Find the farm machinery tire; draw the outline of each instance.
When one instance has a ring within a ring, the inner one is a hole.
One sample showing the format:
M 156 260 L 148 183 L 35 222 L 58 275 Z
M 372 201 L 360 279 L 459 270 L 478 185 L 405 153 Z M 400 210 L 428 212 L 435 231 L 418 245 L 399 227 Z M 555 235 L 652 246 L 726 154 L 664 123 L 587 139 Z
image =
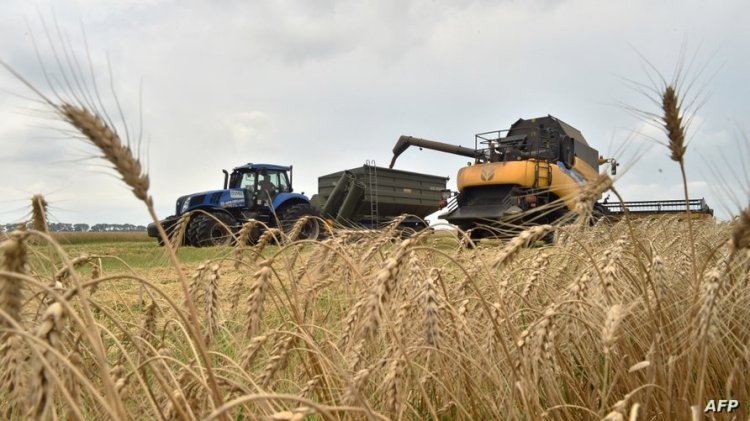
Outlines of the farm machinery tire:
M 210 216 L 202 213 L 195 216 L 190 222 L 188 226 L 186 235 L 189 244 L 196 247 L 205 247 L 227 245 L 231 245 L 234 240 L 233 234 L 237 225 L 237 221 L 231 215 L 221 212 L 217 212 Z
M 290 234 L 298 220 L 306 216 L 311 216 L 301 229 L 296 237 L 291 239 L 292 241 L 296 240 L 307 239 L 317 240 L 320 236 L 321 232 L 319 213 L 315 207 L 308 203 L 296 203 L 282 209 L 279 215 L 281 227 L 286 234 Z

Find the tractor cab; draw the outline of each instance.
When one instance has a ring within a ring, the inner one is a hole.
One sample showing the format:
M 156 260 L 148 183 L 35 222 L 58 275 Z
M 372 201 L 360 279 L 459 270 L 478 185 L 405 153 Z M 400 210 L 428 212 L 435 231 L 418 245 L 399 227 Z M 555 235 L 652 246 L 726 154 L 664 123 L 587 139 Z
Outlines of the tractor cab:
M 227 180 L 227 174 L 225 171 L 225 189 L 243 189 L 246 193 L 246 197 L 250 200 L 247 202 L 256 204 L 271 203 L 276 196 L 280 193 L 292 193 L 291 176 L 292 167 L 267 164 L 247 164 L 233 169 Z

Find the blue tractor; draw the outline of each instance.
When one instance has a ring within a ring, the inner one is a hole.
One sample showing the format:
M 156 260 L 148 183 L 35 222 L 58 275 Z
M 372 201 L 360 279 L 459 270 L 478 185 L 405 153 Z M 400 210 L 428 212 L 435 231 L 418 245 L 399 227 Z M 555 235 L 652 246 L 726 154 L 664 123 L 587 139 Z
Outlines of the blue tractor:
M 188 212 L 199 210 L 204 212 L 195 212 L 188 223 L 182 245 L 200 247 L 232 244 L 233 235 L 247 220 L 254 219 L 262 222 L 269 226 L 289 231 L 296 221 L 307 215 L 316 217 L 320 214 L 305 195 L 292 192 L 292 167 L 268 164 L 248 164 L 233 168 L 231 175 L 224 169 L 224 185 L 222 190 L 208 191 L 182 196 L 177 199 L 175 214 L 159 222 L 167 233 L 171 233 L 175 228 L 182 215 Z M 298 235 L 297 239 L 317 239 L 320 233 L 320 221 L 316 218 L 310 218 Z M 153 223 L 148 226 L 148 236 L 155 237 L 161 243 L 157 228 Z M 251 234 L 250 242 L 258 238 L 259 230 Z

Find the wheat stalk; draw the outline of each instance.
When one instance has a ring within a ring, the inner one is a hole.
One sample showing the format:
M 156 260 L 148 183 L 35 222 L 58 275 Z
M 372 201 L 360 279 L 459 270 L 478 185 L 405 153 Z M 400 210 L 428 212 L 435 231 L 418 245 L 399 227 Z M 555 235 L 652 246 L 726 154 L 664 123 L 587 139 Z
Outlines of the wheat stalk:
M 278 239 L 281 235 L 281 231 L 276 228 L 270 228 L 265 231 L 260 237 L 254 251 L 256 260 L 261 257 L 261 254 L 264 249 L 272 239 Z
M 400 354 L 390 362 L 390 364 L 383 381 L 383 385 L 386 391 L 386 408 L 388 413 L 390 413 L 393 419 L 398 419 L 400 398 L 399 400 L 399 381 L 403 374 L 404 362 Z
M 218 323 L 219 313 L 219 264 L 212 264 L 209 268 L 209 273 L 207 277 L 205 296 L 205 340 L 207 344 L 210 344 L 213 340 L 219 329 Z
M 0 244 L 0 248 L 3 258 L 0 268 L 3 271 L 20 275 L 26 273 L 27 258 L 27 248 L 24 242 L 28 236 L 28 232 L 14 231 L 9 234 L 7 239 Z M 21 322 L 21 311 L 23 299 L 22 286 L 22 280 L 15 276 L 0 275 L 0 308 L 13 320 L 17 322 Z M 10 327 L 10 323 L 0 318 L 0 327 Z
M 59 349 L 61 345 L 61 340 L 60 335 L 63 330 L 64 312 L 64 308 L 62 304 L 58 302 L 54 302 L 46 309 L 36 330 L 36 337 L 42 340 L 46 345 L 41 352 L 40 358 L 46 360 L 48 364 L 39 363 L 39 367 L 36 371 L 35 381 L 36 383 L 35 392 L 33 397 L 32 412 L 33 416 L 38 419 L 42 417 L 46 410 L 53 393 L 52 384 L 52 380 L 53 374 L 51 373 L 52 353 L 49 348 Z
M 243 369 L 248 370 L 252 367 L 252 364 L 259 351 L 262 349 L 263 345 L 267 342 L 271 335 L 259 335 L 252 338 L 249 344 L 246 348 L 242 353 L 239 358 L 240 364 Z
M 733 255 L 744 249 L 750 249 L 750 207 L 749 207 L 742 210 L 731 233 L 731 243 Z
M 268 260 L 262 262 L 259 270 L 254 275 L 254 281 L 250 288 L 250 294 L 248 298 L 247 327 L 246 337 L 250 338 L 254 337 L 259 332 L 265 298 L 268 290 L 270 286 L 273 273 L 270 266 L 272 262 Z
M 532 270 L 531 274 L 526 281 L 523 289 L 521 293 L 521 298 L 527 298 L 534 287 L 538 282 L 543 272 L 546 268 L 549 263 L 549 253 L 541 252 L 536 256 L 532 262 L 531 268 Z
M 0 308 L 10 320 L 0 317 L 0 329 L 6 330 L 0 334 L 0 386 L 8 391 L 15 402 L 20 406 L 22 405 L 22 396 L 21 392 L 23 379 L 21 371 L 23 356 L 23 342 L 10 331 L 14 322 L 23 325 L 21 314 L 24 299 L 22 280 L 15 276 L 0 275 Z M 28 259 L 25 241 L 28 236 L 27 232 L 15 231 L 8 234 L 8 238 L 0 244 L 3 259 L 0 267 L 2 271 L 21 275 L 25 273 Z
M 288 238 L 288 242 L 293 242 L 299 235 L 304 227 L 313 217 L 310 215 L 306 215 L 298 219 L 292 227 L 293 228 L 289 231 Z
M 598 175 L 595 179 L 588 182 L 580 191 L 574 199 L 574 211 L 577 215 L 581 224 L 588 224 L 592 215 L 594 205 L 604 192 L 612 188 L 613 184 L 613 180 L 605 173 L 603 173 Z
M 263 388 L 269 386 L 275 374 L 286 365 L 287 358 L 296 340 L 296 336 L 289 334 L 287 334 L 277 341 L 272 350 L 271 355 L 263 371 L 261 378 L 261 384 Z
M 141 327 L 141 337 L 147 342 L 151 342 L 156 336 L 156 327 L 157 319 L 159 308 L 156 301 L 152 301 L 146 308 L 146 309 Z
M 615 304 L 608 309 L 602 331 L 602 349 L 605 356 L 609 355 L 617 338 L 617 331 L 620 324 L 625 315 L 624 307 L 620 304 Z
M 341 402 L 346 405 L 355 405 L 358 399 L 362 394 L 365 384 L 368 380 L 372 371 L 370 368 L 363 368 L 355 373 L 352 380 L 341 398 Z
M 423 294 L 424 304 L 424 323 L 425 339 L 427 344 L 435 348 L 439 348 L 440 336 L 440 329 L 438 321 L 438 311 L 437 298 L 436 283 L 440 274 L 437 269 L 433 268 L 430 274 L 425 281 Z
M 694 291 L 697 297 L 697 290 L 699 286 L 699 276 L 697 268 L 695 245 L 695 239 L 693 229 L 693 223 L 689 203 L 688 185 L 685 166 L 684 157 L 686 150 L 686 127 L 684 123 L 681 107 L 681 98 L 674 86 L 669 84 L 664 87 L 661 97 L 663 115 L 661 120 L 668 139 L 668 147 L 671 153 L 670 158 L 679 164 L 683 182 L 683 186 L 686 208 L 686 216 L 690 246 L 692 275 L 694 280 Z
M 503 248 L 495 259 L 492 265 L 495 268 L 499 268 L 506 264 L 510 263 L 517 254 L 524 248 L 543 238 L 555 229 L 552 225 L 540 225 L 528 228 L 515 237 L 511 239 L 509 243 Z
M 243 255 L 247 245 L 250 241 L 260 222 L 254 219 L 250 219 L 243 224 L 238 233 L 238 237 L 233 252 L 235 259 L 235 263 L 234 265 L 235 269 L 239 269 L 242 261 Z
M 91 262 L 93 258 L 92 256 L 86 253 L 84 253 L 70 260 L 70 263 L 72 264 L 64 266 L 57 271 L 54 276 L 55 284 L 59 283 L 61 284 L 70 276 L 71 268 L 76 269 L 82 267 L 82 266 Z
M 701 306 L 698 315 L 698 325 L 696 335 L 696 341 L 699 343 L 715 338 L 717 330 L 716 322 L 717 314 L 717 303 L 720 286 L 721 272 L 717 269 L 713 267 L 706 275 L 704 280 L 705 284 L 703 294 L 701 298 Z
M 44 198 L 41 194 L 39 194 L 32 196 L 32 229 L 42 232 L 48 232 L 47 209 L 48 204 Z
M 193 216 L 193 211 L 187 212 L 180 216 L 174 228 L 170 234 L 170 240 L 172 245 L 175 249 L 184 244 L 185 242 L 185 235 L 187 231 L 187 228 Z
M 412 244 L 412 240 L 407 238 L 398 248 L 392 257 L 387 259 L 381 269 L 376 275 L 374 282 L 374 288 L 366 304 L 367 322 L 364 327 L 363 333 L 365 337 L 372 337 L 377 331 L 383 315 L 385 303 L 386 305 L 393 289 L 402 264 L 408 251 Z

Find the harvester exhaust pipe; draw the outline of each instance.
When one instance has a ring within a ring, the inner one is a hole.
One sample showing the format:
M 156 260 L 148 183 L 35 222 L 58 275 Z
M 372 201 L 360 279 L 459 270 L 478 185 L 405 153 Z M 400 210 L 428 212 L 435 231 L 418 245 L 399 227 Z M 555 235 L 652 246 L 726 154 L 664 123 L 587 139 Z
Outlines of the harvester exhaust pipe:
M 474 149 L 451 144 L 407 136 L 402 135 L 398 140 L 392 151 L 393 151 L 393 157 L 389 167 L 392 169 L 395 164 L 396 159 L 410 146 L 415 146 L 464 156 L 476 159 L 482 156 L 482 153 Z

